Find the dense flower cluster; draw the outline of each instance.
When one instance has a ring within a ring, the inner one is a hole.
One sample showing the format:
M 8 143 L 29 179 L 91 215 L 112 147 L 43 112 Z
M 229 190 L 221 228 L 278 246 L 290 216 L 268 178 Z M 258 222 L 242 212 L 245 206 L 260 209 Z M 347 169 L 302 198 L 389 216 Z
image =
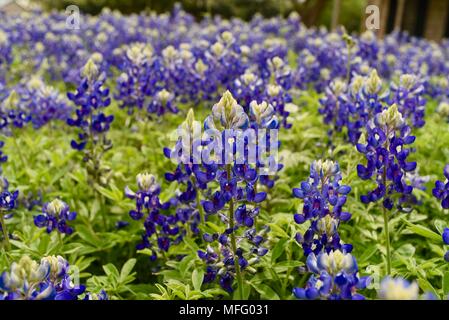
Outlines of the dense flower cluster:
M 260 209 L 259 203 L 265 200 L 267 196 L 266 192 L 258 192 L 257 187 L 259 176 L 256 167 L 243 156 L 247 160 L 240 163 L 237 159 L 236 148 L 238 139 L 242 139 L 238 134 L 243 129 L 249 128 L 250 120 L 242 107 L 237 102 L 230 92 L 225 92 L 217 104 L 213 106 L 212 113 L 204 122 L 205 129 L 214 131 L 217 135 L 204 140 L 202 144 L 205 150 L 219 141 L 224 148 L 218 150 L 216 154 L 204 161 L 207 165 L 193 167 L 195 177 L 204 191 L 205 199 L 201 201 L 202 208 L 205 212 L 205 218 L 209 221 L 219 221 L 221 232 L 207 232 L 203 233 L 203 239 L 208 245 L 206 250 L 200 250 L 197 255 L 207 263 L 206 275 L 203 282 L 208 283 L 217 279 L 223 289 L 229 292 L 233 292 L 233 283 L 235 279 L 241 284 L 243 271 L 252 269 L 251 265 L 257 262 L 261 256 L 265 255 L 268 251 L 263 245 L 265 240 L 263 236 L 268 229 L 258 230 L 257 219 Z M 252 108 L 255 123 L 269 122 L 273 115 L 273 110 L 268 109 L 268 104 L 258 107 L 253 104 Z M 231 132 L 232 142 L 228 140 Z
M 408 162 L 407 159 L 411 151 L 405 147 L 411 144 L 415 141 L 415 137 L 411 135 L 411 129 L 404 121 L 398 107 L 394 104 L 376 116 L 373 122 L 367 125 L 367 133 L 366 142 L 360 140 L 357 146 L 357 150 L 366 156 L 367 165 L 358 164 L 357 171 L 359 177 L 364 180 L 370 180 L 374 175 L 377 187 L 366 195 L 361 195 L 361 201 L 364 203 L 376 202 L 382 200 L 384 208 L 391 210 L 395 205 L 399 209 L 404 210 L 408 209 L 413 186 L 408 184 L 405 178 L 408 173 L 414 171 L 417 165 L 416 162 Z
M 420 203 L 414 190 L 425 190 L 426 177 L 419 176 L 416 162 L 408 161 L 415 138 L 411 131 L 425 126 L 426 99 L 430 97 L 440 103 L 437 113 L 449 120 L 449 42 L 434 43 L 397 32 L 378 40 L 372 31 L 351 37 L 343 31 L 330 32 L 323 28 L 306 28 L 297 14 L 269 19 L 256 15 L 249 21 L 208 16 L 199 22 L 176 5 L 172 13 L 126 15 L 105 10 L 95 17 L 85 16 L 81 32 L 64 30 L 65 14 L 29 13 L 12 17 L 0 14 L 0 132 L 15 139 L 16 132 L 31 123 L 35 130 L 63 119 L 78 132 L 70 146 L 83 156 L 89 177 L 89 188 L 107 195 L 108 182 L 119 183 L 123 176 L 102 163 L 103 155 L 113 147 L 108 135 L 115 116 L 106 112 L 113 99 L 129 116 L 120 111 L 116 117 L 135 129 L 135 120 L 160 122 L 171 113 L 184 114 L 185 105 L 192 106 L 180 128 L 181 134 L 173 150 L 164 147 L 164 155 L 177 164 L 174 171 L 166 172 L 165 178 L 172 186 L 163 192 L 154 175 L 144 173 L 137 175 L 137 192 L 125 187 L 125 195 L 136 203 L 129 216 L 143 225 L 142 241 L 135 248 L 149 254 L 151 260 L 184 259 L 185 252 L 178 256 L 173 246 L 193 240 L 198 247 L 196 263 L 204 263 L 203 285 L 210 286 L 215 282 L 229 294 L 238 288 L 243 299 L 243 284 L 267 258 L 271 239 L 265 210 L 277 209 L 279 188 L 272 190 L 282 166 L 274 153 L 280 146 L 278 131 L 292 126 L 291 119 L 299 108 L 293 102 L 307 103 L 320 98 L 318 112 L 328 126 L 329 143 L 334 146 L 334 133 L 342 134 L 366 159 L 357 166 L 358 178 L 376 183 L 375 188 L 359 198 L 365 204 L 382 201 L 386 239 L 387 274 L 391 274 L 388 210 L 409 211 Z M 293 288 L 293 294 L 300 299 L 364 299 L 358 291 L 367 288 L 370 278 L 361 276 L 350 244 L 340 238 L 339 224 L 351 220 L 351 214 L 344 209 L 351 187 L 343 184 L 338 162 L 318 160 L 312 163 L 309 178 L 292 191 L 302 203 L 301 211 L 293 216 L 301 231 L 295 238 L 302 248 L 310 276 L 303 288 Z M 45 257 L 38 263 L 24 257 L 0 277 L 0 299 L 108 299 L 106 292 L 86 293 L 84 286 L 73 286 L 67 261 L 60 257 Z M 42 205 L 42 213 L 34 216 L 34 224 L 40 228 L 68 235 L 76 231 L 71 224 L 77 216 L 64 201 L 57 199 Z M 418 286 L 403 279 L 386 277 L 380 284 L 380 299 L 419 299 Z M 7 179 L 0 179 L 0 226 L 6 251 L 10 251 L 6 219 L 11 218 L 18 201 L 18 191 L 8 191 Z M 444 170 L 446 181 L 437 181 L 433 193 L 444 209 L 449 209 L 449 164 Z M 29 210 L 43 202 L 34 196 L 36 185 L 23 190 L 29 193 L 21 203 Z M 203 124 L 206 134 L 200 135 L 202 123 L 195 121 L 193 108 L 201 115 L 211 101 L 215 102 Z M 117 234 L 131 235 L 134 229 L 125 221 L 116 221 Z M 105 214 L 112 197 L 95 199 L 93 206 Z M 76 84 L 76 92 L 67 93 L 68 101 L 61 94 L 63 82 Z M 282 266 L 286 282 L 280 290 L 286 292 L 293 268 Z M 110 162 L 129 157 L 132 153 L 118 151 Z M 19 184 L 23 178 L 14 165 L 14 182 Z M 442 234 L 443 242 L 449 246 L 449 227 Z M 134 147 L 133 139 L 141 139 L 139 132 L 130 137 L 130 148 Z M 29 170 L 23 173 L 33 181 L 36 175 Z M 0 150 L 0 164 L 8 159 Z M 107 87 L 115 83 L 114 95 Z M 262 159 L 261 153 L 269 153 L 270 157 Z M 115 239 L 111 231 L 105 239 Z M 290 259 L 291 247 L 284 254 Z M 249 161 L 254 152 L 256 161 Z M 28 233 L 21 240 L 26 244 Z M 32 79 L 26 73 L 37 74 Z M 449 262 L 449 250 L 444 257 Z M 341 156 L 342 151 L 330 156 Z
M 106 142 L 104 133 L 108 131 L 113 120 L 113 115 L 106 116 L 102 110 L 109 106 L 111 101 L 109 94 L 109 89 L 103 87 L 105 79 L 104 74 L 100 74 L 97 66 L 91 57 L 83 68 L 81 73 L 83 78 L 82 82 L 75 93 L 68 93 L 68 98 L 72 101 L 80 108 L 76 110 L 76 117 L 67 119 L 67 124 L 71 126 L 80 127 L 80 132 L 78 135 L 78 141 L 72 140 L 71 145 L 74 149 L 81 150 L 85 149 L 89 141 L 93 149 L 97 144 Z
M 354 257 L 349 253 L 344 251 L 336 250 L 328 253 L 322 252 L 316 256 L 313 252 L 307 258 L 307 267 L 313 274 L 307 283 L 306 288 L 294 288 L 293 293 L 299 299 L 311 299 L 324 298 L 332 300 L 348 299 L 353 300 L 360 300 L 365 298 L 361 295 L 356 293 L 356 289 L 364 289 L 370 282 L 370 277 L 359 277 L 357 264 Z
M 87 170 L 94 183 L 106 184 L 106 175 L 110 169 L 102 165 L 101 158 L 105 152 L 112 148 L 112 142 L 108 139 L 106 134 L 109 130 L 114 117 L 113 115 L 106 115 L 103 110 L 110 105 L 111 101 L 108 88 L 104 88 L 105 74 L 101 73 L 93 58 L 90 58 L 81 71 L 82 81 L 77 89 L 76 93 L 68 93 L 68 98 L 78 106 L 75 118 L 67 118 L 67 125 L 79 128 L 78 139 L 70 141 L 72 148 L 83 152 L 84 156 L 84 160 L 87 164 Z
M 0 29 L 0 85 L 4 80 L 5 82 L 6 71 L 9 65 L 12 61 L 12 47 L 7 33 Z
M 296 223 L 302 224 L 310 220 L 310 226 L 303 236 L 301 233 L 296 236 L 297 240 L 302 246 L 305 257 L 312 253 L 318 255 L 321 251 L 329 252 L 336 250 L 343 250 L 349 253 L 352 249 L 351 245 L 342 243 L 337 229 L 341 221 L 348 221 L 351 217 L 351 213 L 343 211 L 343 207 L 346 202 L 346 196 L 352 189 L 348 186 L 340 184 L 342 179 L 338 163 L 327 160 L 323 161 L 321 160 L 312 162 L 310 172 L 310 176 L 309 181 L 302 181 L 300 188 L 293 188 L 293 196 L 304 201 L 302 212 L 295 214 L 294 219 Z
M 34 128 L 39 128 L 54 120 L 61 120 L 65 121 L 70 115 L 72 110 L 68 100 L 56 89 L 46 84 L 39 78 L 33 77 L 25 84 L 27 85 L 17 88 L 20 99 L 20 104 L 24 110 L 28 113 L 31 122 Z
M 30 113 L 25 110 L 25 106 L 20 103 L 20 98 L 18 94 L 15 90 L 12 90 L 7 98 L 3 102 L 0 109 L 0 130 L 9 135 L 14 128 L 21 128 L 28 123 L 31 119 Z
M 160 211 L 167 210 L 170 206 L 170 202 L 161 203 L 159 196 L 161 190 L 154 176 L 147 173 L 142 173 L 137 176 L 138 191 L 134 192 L 127 186 L 125 190 L 125 195 L 129 198 L 135 200 L 136 208 L 128 213 L 133 220 L 140 220 L 144 217 L 144 226 L 145 230 L 142 236 L 142 242 L 135 247 L 139 250 L 150 249 L 152 253 L 149 259 L 156 260 L 158 252 L 163 255 L 168 251 L 171 245 L 179 243 L 182 239 L 183 235 L 183 230 L 178 226 L 180 219 L 177 215 L 166 215 Z
M 71 212 L 68 204 L 58 199 L 53 200 L 53 201 L 46 203 L 42 206 L 42 213 L 34 217 L 34 223 L 37 227 L 42 228 L 46 228 L 46 231 L 49 233 L 56 229 L 60 233 L 69 235 L 73 233 L 73 228 L 67 224 L 68 221 L 72 221 L 76 219 L 76 212 Z
M 27 256 L 22 256 L 18 263 L 14 262 L 11 264 L 10 271 L 3 272 L 0 277 L 0 300 L 80 300 L 86 289 L 84 285 L 73 284 L 73 279 L 69 274 L 70 267 L 68 262 L 60 256 L 51 256 L 45 257 L 38 263 Z M 103 291 L 98 295 L 89 293 L 85 295 L 86 298 L 97 297 L 103 300 L 107 299 L 107 294 Z
M 359 74 L 353 74 L 349 85 L 343 80 L 338 78 L 332 81 L 325 90 L 325 97 L 320 100 L 321 106 L 319 110 L 324 117 L 323 119 L 326 124 L 332 125 L 328 135 L 332 136 L 336 132 L 341 132 L 345 130 L 348 140 L 355 145 L 358 141 L 363 132 L 364 128 L 380 113 L 389 105 L 396 104 L 405 121 L 414 127 L 421 128 L 424 124 L 425 107 L 424 88 L 423 82 L 417 76 L 409 74 L 404 74 L 400 76 L 399 83 L 392 82 L 390 89 L 385 87 L 375 68 L 366 76 Z
M 338 229 L 341 221 L 348 221 L 351 217 L 351 213 L 343 211 L 343 206 L 346 202 L 346 195 L 351 191 L 351 187 L 341 184 L 341 176 L 339 164 L 329 160 L 312 162 L 309 181 L 302 181 L 299 188 L 293 188 L 293 196 L 304 201 L 302 212 L 294 215 L 295 222 L 299 224 L 310 223 L 309 227 L 305 233 L 296 235 L 296 239 L 302 246 L 304 254 L 307 258 L 306 264 L 308 271 L 313 273 L 304 288 L 294 288 L 293 293 L 297 299 L 365 299 L 362 295 L 356 293 L 356 289 L 364 289 L 369 283 L 370 277 L 359 277 L 357 264 L 355 258 L 350 254 L 353 248 L 351 244 L 345 244 L 341 241 Z

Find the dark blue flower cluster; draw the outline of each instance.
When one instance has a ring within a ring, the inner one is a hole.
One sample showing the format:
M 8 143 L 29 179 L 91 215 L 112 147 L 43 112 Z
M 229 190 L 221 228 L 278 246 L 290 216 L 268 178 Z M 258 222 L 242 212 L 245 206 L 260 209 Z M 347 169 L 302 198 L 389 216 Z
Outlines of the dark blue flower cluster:
M 42 213 L 34 217 L 34 223 L 37 227 L 42 228 L 46 228 L 47 233 L 51 233 L 55 229 L 60 233 L 69 235 L 73 233 L 73 228 L 68 225 L 67 222 L 75 220 L 77 213 L 70 211 L 68 204 L 58 199 L 53 200 L 53 201 L 46 203 L 42 206 Z
M 42 258 L 40 264 L 26 256 L 22 256 L 18 263 L 14 262 L 11 264 L 10 271 L 3 272 L 0 277 L 0 300 L 80 300 L 86 289 L 85 285 L 74 285 L 73 279 L 69 274 L 69 264 L 65 259 L 60 256 L 50 256 Z M 99 295 L 88 293 L 85 294 L 85 299 L 92 297 L 98 297 L 102 299 L 108 299 L 106 294 L 103 290 Z
M 445 182 L 438 180 L 435 183 L 435 187 L 432 191 L 434 196 L 439 200 L 441 201 L 441 205 L 443 209 L 449 209 L 449 165 L 446 165 L 444 169 L 444 175 L 446 179 Z
M 401 114 L 398 110 L 397 105 L 393 105 L 377 115 L 372 123 L 368 124 L 366 129 L 367 131 L 366 142 L 360 141 L 357 145 L 357 150 L 366 156 L 367 165 L 358 164 L 357 171 L 359 177 L 364 180 L 370 180 L 374 175 L 377 187 L 366 195 L 361 195 L 361 201 L 364 203 L 376 202 L 382 200 L 384 208 L 391 210 L 395 205 L 400 210 L 407 210 L 412 196 L 413 186 L 407 183 L 406 177 L 407 173 L 412 172 L 416 169 L 417 163 L 406 161 L 411 151 L 405 147 L 411 144 L 415 141 L 415 137 L 411 135 L 411 130 L 409 126 L 405 124 Z
M 90 148 L 94 148 L 99 144 L 105 148 L 110 147 L 110 142 L 105 141 L 105 134 L 109 129 L 114 117 L 113 115 L 106 116 L 102 110 L 109 106 L 111 101 L 109 94 L 109 89 L 103 87 L 105 80 L 104 74 L 100 74 L 97 66 L 92 59 L 89 59 L 81 72 L 83 78 L 82 82 L 75 93 L 68 93 L 68 98 L 72 101 L 80 108 L 76 110 L 76 117 L 67 119 L 68 125 L 80 128 L 80 132 L 77 140 L 71 140 L 71 147 L 79 151 L 85 149 L 87 144 L 90 143 Z
M 73 109 L 69 106 L 69 102 L 57 89 L 45 84 L 41 79 L 34 77 L 26 83 L 26 85 L 17 89 L 20 97 L 20 104 L 29 116 L 31 122 L 36 129 L 40 128 L 53 120 L 61 120 L 65 121 L 70 115 Z
M 363 300 L 365 297 L 355 291 L 358 289 L 365 289 L 371 281 L 370 277 L 358 277 L 358 267 L 355 259 L 351 254 L 344 251 L 336 250 L 328 253 L 322 252 L 317 255 L 313 253 L 308 255 L 306 264 L 309 271 L 313 273 L 307 283 L 305 288 L 294 288 L 293 293 L 297 299 L 320 299 L 339 300 L 343 299 L 348 300 Z
M 4 82 L 6 77 L 6 73 L 10 64 L 12 63 L 12 48 L 10 40 L 8 38 L 8 34 L 2 30 L 0 28 L 0 83 Z
M 443 231 L 442 237 L 444 244 L 449 245 L 449 228 L 445 228 Z M 445 256 L 444 254 L 444 258 L 448 263 L 449 261 L 449 251 L 446 251 Z
M 226 92 L 221 99 L 212 109 L 212 114 L 205 121 L 204 125 L 206 129 L 213 130 L 217 133 L 217 138 L 224 146 L 223 150 L 219 150 L 217 159 L 210 165 L 206 166 L 195 176 L 199 177 L 199 181 L 208 184 L 208 191 L 202 205 L 208 220 L 218 219 L 225 226 L 221 232 L 207 232 L 203 234 L 203 240 L 209 244 L 206 251 L 200 250 L 197 255 L 207 263 L 207 274 L 203 282 L 208 283 L 217 279 L 223 289 L 229 292 L 233 291 L 233 282 L 237 278 L 239 290 L 242 290 L 243 280 L 243 271 L 252 271 L 251 266 L 269 251 L 264 247 L 266 228 L 259 229 L 257 225 L 257 219 L 260 209 L 260 203 L 265 200 L 267 196 L 266 192 L 259 192 L 257 188 L 259 173 L 256 165 L 250 163 L 248 159 L 239 164 L 236 146 L 242 138 L 237 134 L 230 139 L 229 134 L 239 132 L 248 127 L 250 121 L 246 113 L 233 97 L 230 92 Z M 265 104 L 252 107 L 256 123 L 269 122 L 273 112 L 267 109 L 269 105 Z M 217 140 L 207 141 L 203 148 L 207 148 L 212 144 L 216 144 Z M 247 152 L 243 149 L 243 155 Z
M 29 111 L 25 110 L 25 106 L 20 103 L 20 98 L 18 94 L 15 90 L 12 90 L 7 98 L 3 102 L 2 106 L 0 109 L 0 130 L 9 135 L 14 128 L 21 128 L 31 121 L 31 117 Z
M 9 183 L 6 178 L 0 177 L 0 229 L 2 232 L 3 240 L 5 243 L 7 249 L 9 249 L 9 239 L 11 236 L 8 231 L 6 225 L 5 220 L 12 218 L 13 214 L 13 210 L 17 205 L 17 200 L 19 193 L 18 189 L 12 192 L 9 191 Z
M 170 93 L 161 86 L 166 77 L 161 65 L 161 61 L 154 55 L 152 45 L 141 43 L 135 43 L 123 49 L 123 61 L 119 66 L 124 72 L 118 77 L 117 82 L 118 92 L 115 97 L 121 103 L 120 108 L 128 108 L 128 113 L 132 114 L 136 108 L 143 111 L 156 114 L 159 116 L 168 111 L 176 113 L 177 109 L 174 105 L 174 95 Z M 151 99 L 151 103 L 147 101 Z
M 423 82 L 416 76 L 407 74 L 401 75 L 398 84 L 392 83 L 389 90 L 383 88 L 382 81 L 374 68 L 368 76 L 363 76 L 359 74 L 353 74 L 349 87 L 343 80 L 337 79 L 331 82 L 329 86 L 325 89 L 326 96 L 320 100 L 321 106 L 319 110 L 324 117 L 323 119 L 325 123 L 331 126 L 329 133 L 330 138 L 336 132 L 342 132 L 344 129 L 348 140 L 355 145 L 358 141 L 366 125 L 380 113 L 385 109 L 385 105 L 389 105 L 396 104 L 404 119 L 414 127 L 421 128 L 424 124 L 424 116 L 426 100 L 423 98 L 424 92 Z
M 302 245 L 305 257 L 312 253 L 317 255 L 323 251 L 328 253 L 335 250 L 341 250 L 350 253 L 352 250 L 352 245 L 348 244 L 342 244 L 338 231 L 338 227 L 341 221 L 348 221 L 351 217 L 351 213 L 343 211 L 343 207 L 346 202 L 346 196 L 352 189 L 348 186 L 340 184 L 342 179 L 338 163 L 327 160 L 325 161 L 320 160 L 312 162 L 309 181 L 302 181 L 300 188 L 293 188 L 293 196 L 304 201 L 302 212 L 295 214 L 294 219 L 296 223 L 302 224 L 310 220 L 310 226 L 304 235 L 298 233 L 296 237 L 297 241 Z
M 351 299 L 356 300 L 365 298 L 355 290 L 366 288 L 370 281 L 370 277 L 359 277 L 357 264 L 355 259 L 351 254 L 353 248 L 351 244 L 344 244 L 340 238 L 338 231 L 339 223 L 348 221 L 351 217 L 351 213 L 343 211 L 343 206 L 346 202 L 346 195 L 351 191 L 351 187 L 341 184 L 342 177 L 338 163 L 328 160 L 324 161 L 320 160 L 312 162 L 309 181 L 301 182 L 300 188 L 293 188 L 293 196 L 304 201 L 302 212 L 294 215 L 295 222 L 299 224 L 311 223 L 304 235 L 297 233 L 296 238 L 301 245 L 307 258 L 306 265 L 308 269 L 312 274 L 304 288 L 295 287 L 293 293 L 297 299 Z
M 443 209 L 449 209 L 449 164 L 444 167 L 444 175 L 446 179 L 445 181 L 437 180 L 435 183 L 435 187 L 432 191 L 434 196 L 440 201 L 441 201 L 441 205 Z M 449 228 L 445 228 L 443 231 L 442 237 L 444 244 L 449 245 Z M 449 263 L 449 251 L 447 251 L 444 256 L 444 259 Z
M 150 249 L 152 253 L 150 260 L 156 260 L 158 251 L 163 257 L 169 249 L 171 245 L 179 243 L 182 239 L 184 235 L 184 230 L 179 225 L 182 221 L 179 216 L 164 214 L 161 211 L 169 209 L 171 205 L 171 202 L 161 203 L 159 196 L 161 190 L 154 176 L 147 173 L 142 173 L 137 176 L 138 191 L 134 192 L 127 186 L 125 190 L 125 195 L 129 198 L 135 200 L 136 208 L 128 213 L 133 220 L 140 220 L 144 218 L 144 225 L 145 231 L 142 236 L 142 242 L 136 246 L 137 250 Z

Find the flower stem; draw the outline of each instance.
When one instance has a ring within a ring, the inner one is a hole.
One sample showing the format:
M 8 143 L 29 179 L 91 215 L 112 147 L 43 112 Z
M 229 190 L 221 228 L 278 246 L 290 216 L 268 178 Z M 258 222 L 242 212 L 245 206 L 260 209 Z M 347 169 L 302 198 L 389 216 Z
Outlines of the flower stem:
M 108 228 L 107 218 L 106 217 L 106 213 L 103 209 L 104 205 L 104 199 L 102 195 L 96 190 L 95 195 L 96 193 L 96 198 L 98 199 L 100 207 L 100 211 L 102 219 L 103 227 L 106 232 Z
M 236 254 L 237 248 L 235 235 L 234 230 L 234 202 L 232 197 L 229 204 L 229 226 L 232 231 L 230 235 L 231 240 L 231 244 L 234 256 L 234 263 L 238 285 L 239 295 L 240 295 L 239 299 L 243 299 L 243 280 L 242 276 L 238 259 Z M 227 177 L 229 181 L 231 178 L 231 164 L 227 164 Z
M 390 275 L 391 273 L 391 260 L 390 245 L 390 241 L 388 221 L 388 213 L 384 206 L 383 208 L 384 228 L 385 235 L 386 241 L 386 265 L 387 275 Z
M 17 141 L 17 138 L 15 133 L 13 128 L 13 130 L 11 130 L 13 143 L 21 162 L 21 164 L 24 170 L 26 167 L 26 163 L 27 163 L 20 147 Z
M 193 185 L 195 186 L 196 196 L 196 202 L 197 208 L 199 212 L 200 218 L 200 223 L 205 223 L 205 217 L 203 208 L 200 201 L 200 194 L 199 189 L 196 184 L 196 179 L 197 178 L 193 177 Z
M 10 251 L 9 233 L 8 233 L 6 224 L 4 219 L 3 210 L 0 210 L 0 222 L 2 229 L 4 240 L 4 246 L 6 251 Z
M 57 230 L 59 244 L 61 248 L 61 252 L 62 251 L 63 245 L 64 245 L 61 233 Z
M 384 205 L 382 204 L 383 211 L 384 227 L 385 236 L 386 242 L 386 269 L 387 275 L 391 275 L 391 260 L 390 243 L 389 224 L 388 213 Z M 382 177 L 384 185 L 386 189 L 386 168 L 384 168 L 383 176 Z

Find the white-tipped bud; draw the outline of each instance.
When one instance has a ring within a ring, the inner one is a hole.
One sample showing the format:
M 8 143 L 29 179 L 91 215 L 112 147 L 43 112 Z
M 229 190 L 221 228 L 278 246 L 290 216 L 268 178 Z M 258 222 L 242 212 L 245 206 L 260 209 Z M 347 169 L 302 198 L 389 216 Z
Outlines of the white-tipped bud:
M 399 112 L 398 107 L 395 103 L 387 109 L 378 114 L 377 120 L 380 125 L 385 126 L 392 129 L 399 129 L 404 123 L 404 121 L 401 113 Z
M 279 95 L 281 91 L 281 87 L 278 85 L 269 84 L 267 87 L 267 91 L 269 96 L 274 97 L 278 96 Z
M 97 78 L 99 74 L 99 69 L 96 64 L 92 58 L 90 58 L 82 69 L 81 74 L 81 75 L 83 78 L 87 78 L 90 82 L 91 81 Z
M 382 87 L 382 81 L 378 75 L 377 71 L 374 68 L 368 77 L 365 84 L 367 93 L 370 94 L 377 94 L 381 91 Z
M 216 42 L 211 46 L 211 50 L 214 55 L 216 56 L 220 56 L 224 51 L 224 47 L 220 42 Z
M 202 59 L 199 59 L 195 64 L 195 69 L 198 74 L 203 75 L 204 75 L 208 68 L 209 67 L 205 64 L 204 63 Z

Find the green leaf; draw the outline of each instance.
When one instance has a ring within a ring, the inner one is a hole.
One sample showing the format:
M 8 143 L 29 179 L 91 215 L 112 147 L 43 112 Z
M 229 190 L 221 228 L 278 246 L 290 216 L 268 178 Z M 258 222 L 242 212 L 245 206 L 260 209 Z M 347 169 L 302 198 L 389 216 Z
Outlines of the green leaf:
M 443 292 L 444 296 L 447 296 L 449 293 L 449 271 L 444 273 L 442 283 Z
M 137 260 L 133 258 L 134 259 L 129 259 L 123 266 L 121 270 L 120 275 L 119 282 L 124 282 L 128 276 L 131 272 L 135 265 Z
M 288 240 L 289 239 L 283 239 L 279 241 L 278 242 L 274 247 L 272 251 L 271 260 L 272 264 L 273 263 L 277 260 L 276 259 L 280 257 L 285 250 L 285 245 Z
M 441 235 L 438 234 L 427 228 L 423 226 L 417 225 L 412 224 L 408 222 L 405 222 L 408 224 L 408 228 L 407 229 L 412 232 L 419 235 L 430 239 L 437 242 L 441 242 L 442 240 Z
M 80 225 L 76 227 L 76 230 L 78 234 L 82 239 L 95 246 L 96 247 L 100 247 L 101 241 L 95 234 L 94 232 L 87 227 L 83 225 Z
M 256 291 L 260 294 L 261 298 L 261 299 L 270 300 L 280 300 L 279 296 L 278 295 L 273 289 L 266 285 L 261 283 L 257 284 L 252 283 L 251 285 L 253 286 Z
M 122 194 L 120 193 L 114 192 L 114 190 L 110 190 L 105 188 L 98 185 L 95 185 L 95 189 L 99 192 L 104 196 L 109 199 L 114 201 L 115 202 L 120 202 L 122 199 Z M 117 190 L 117 188 L 114 189 Z
M 439 296 L 437 292 L 433 286 L 426 280 L 422 278 L 419 278 L 418 281 L 419 287 L 425 292 L 430 292 L 436 296 L 434 297 L 439 297 Z
M 378 252 L 378 249 L 376 245 L 371 245 L 373 246 L 369 246 L 363 253 L 358 260 L 359 260 L 359 263 L 363 263 L 368 262 L 368 261 L 371 257 L 372 256 L 377 252 Z
M 200 291 L 201 291 L 201 286 L 203 282 L 204 276 L 204 271 L 202 270 L 195 269 L 192 273 L 192 283 L 195 290 Z
M 115 266 L 111 263 L 108 264 L 103 266 L 103 270 L 104 270 L 106 275 L 108 276 L 112 276 L 113 278 L 117 280 L 119 277 L 119 272 Z

